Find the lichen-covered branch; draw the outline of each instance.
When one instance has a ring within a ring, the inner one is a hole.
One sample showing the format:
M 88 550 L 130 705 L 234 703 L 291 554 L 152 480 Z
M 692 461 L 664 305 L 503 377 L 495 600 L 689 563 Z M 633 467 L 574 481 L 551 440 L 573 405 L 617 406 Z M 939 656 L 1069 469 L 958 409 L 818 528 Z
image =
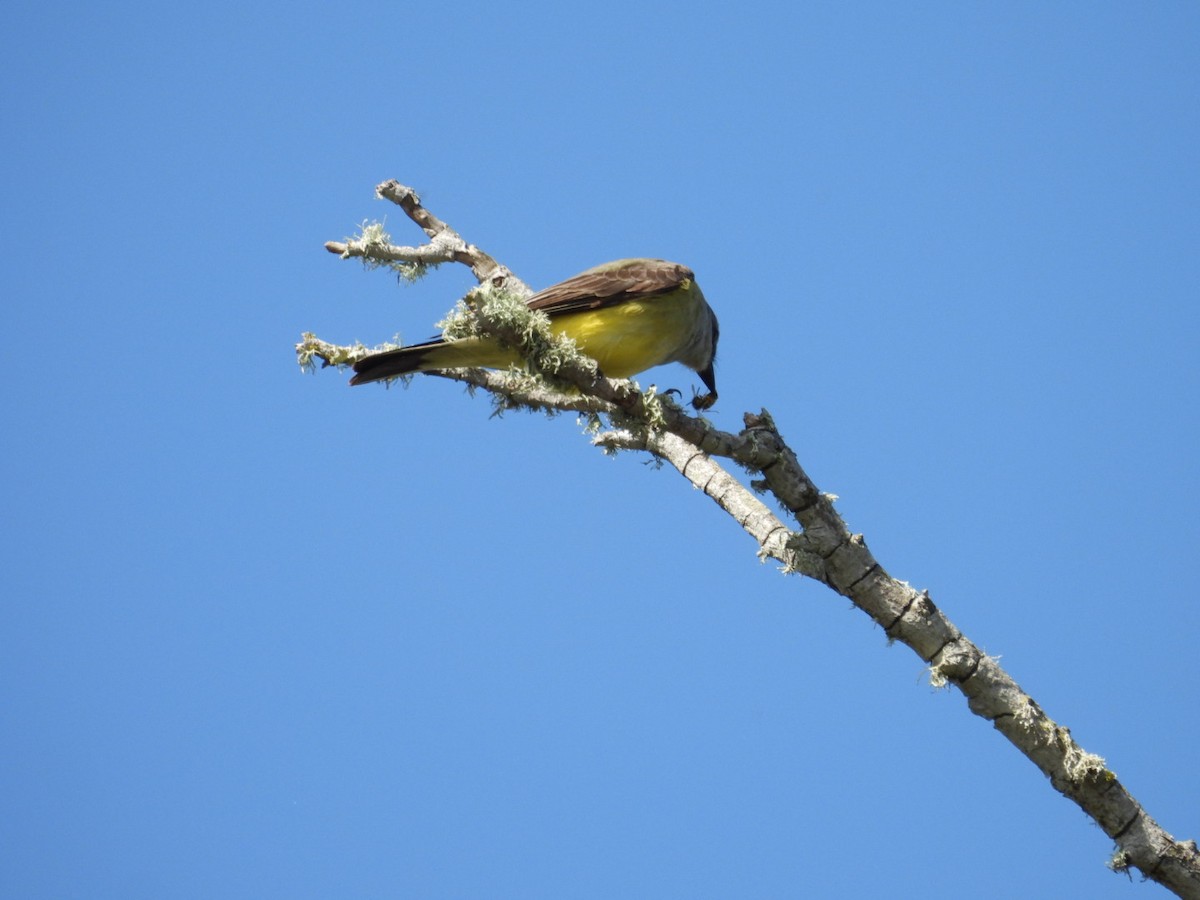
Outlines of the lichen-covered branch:
M 639 390 L 632 382 L 601 377 L 594 365 L 535 318 L 521 313 L 524 303 L 492 302 L 492 295 L 524 297 L 530 292 L 501 265 L 423 208 L 412 190 L 392 181 L 379 186 L 378 195 L 400 206 L 430 239 L 422 247 L 397 247 L 381 240 L 325 245 L 342 256 L 413 263 L 456 262 L 470 266 L 484 289 L 463 314 L 474 317 L 469 326 L 519 350 L 530 372 L 460 369 L 429 373 L 488 391 L 499 410 L 569 411 L 587 417 L 595 444 L 607 450 L 643 450 L 666 462 L 709 497 L 755 540 L 760 558 L 777 560 L 786 573 L 800 573 L 821 582 L 868 614 L 890 638 L 910 647 L 928 666 L 935 686 L 953 686 L 965 696 L 970 710 L 991 724 L 1047 776 L 1054 788 L 1080 806 L 1117 845 L 1109 866 L 1120 871 L 1134 868 L 1183 897 L 1200 897 L 1200 854 L 1194 841 L 1176 841 L 1154 821 L 1100 758 L 1077 745 L 1068 729 L 1054 722 L 1002 667 L 960 632 L 926 593 L 892 577 L 872 555 L 862 535 L 852 533 L 835 509 L 834 500 L 814 485 L 766 412 L 747 414 L 738 433 L 723 432 L 702 417 L 690 415 L 670 398 Z M 297 349 L 302 364 L 348 365 L 368 351 L 360 345 L 339 348 L 306 334 Z M 770 494 L 793 521 L 789 525 L 764 504 L 754 492 Z M 736 478 L 718 459 L 730 460 L 752 475 L 751 488 Z
M 332 366 L 343 367 L 348 366 L 372 351 L 360 343 L 348 346 L 336 345 L 320 339 L 310 332 L 304 332 L 301 341 L 295 345 L 298 363 L 303 371 L 316 370 L 318 360 L 321 368 Z
M 427 266 L 450 262 L 468 265 L 479 283 L 506 287 L 509 291 L 527 296 L 533 292 L 505 267 L 475 245 L 467 243 L 458 233 L 423 207 L 416 191 L 392 179 L 376 186 L 376 196 L 394 203 L 425 232 L 430 242 L 420 246 L 394 246 L 381 225 L 365 226 L 359 239 L 351 239 L 341 242 L 330 241 L 325 244 L 326 250 L 346 258 L 361 258 L 381 264 L 410 264 L 418 268 L 400 271 L 411 281 Z

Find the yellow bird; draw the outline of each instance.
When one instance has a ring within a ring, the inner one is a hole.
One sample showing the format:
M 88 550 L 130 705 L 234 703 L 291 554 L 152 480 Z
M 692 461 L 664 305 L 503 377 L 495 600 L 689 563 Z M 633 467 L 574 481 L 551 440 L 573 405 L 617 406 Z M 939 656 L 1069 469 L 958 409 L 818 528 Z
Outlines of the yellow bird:
M 678 362 L 696 371 L 710 393 L 693 399 L 696 409 L 707 409 L 716 401 L 714 362 L 719 334 L 718 322 L 687 266 L 656 259 L 623 259 L 597 266 L 533 295 L 527 302 L 529 308 L 547 313 L 553 330 L 574 340 L 581 351 L 598 362 L 601 372 L 608 377 L 625 378 L 662 364 Z M 519 354 L 491 339 L 475 338 L 448 341 L 440 339 L 374 354 L 356 361 L 351 386 L 414 372 L 460 367 L 501 368 L 521 362 Z

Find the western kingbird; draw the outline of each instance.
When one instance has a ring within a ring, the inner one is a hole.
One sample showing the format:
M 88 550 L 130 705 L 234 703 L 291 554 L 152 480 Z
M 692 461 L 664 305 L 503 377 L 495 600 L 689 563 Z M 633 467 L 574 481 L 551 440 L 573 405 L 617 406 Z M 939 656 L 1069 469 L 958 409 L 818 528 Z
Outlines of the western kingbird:
M 696 409 L 707 409 L 716 401 L 714 362 L 719 334 L 718 322 L 687 266 L 656 259 L 625 259 L 603 264 L 536 293 L 526 302 L 529 308 L 547 313 L 553 330 L 574 340 L 580 351 L 596 360 L 604 376 L 626 378 L 658 365 L 679 362 L 696 371 L 711 394 L 693 399 Z M 521 362 L 518 352 L 502 347 L 495 339 L 475 338 L 448 341 L 441 339 L 373 354 L 354 362 L 353 386 L 413 372 L 460 367 L 503 367 Z

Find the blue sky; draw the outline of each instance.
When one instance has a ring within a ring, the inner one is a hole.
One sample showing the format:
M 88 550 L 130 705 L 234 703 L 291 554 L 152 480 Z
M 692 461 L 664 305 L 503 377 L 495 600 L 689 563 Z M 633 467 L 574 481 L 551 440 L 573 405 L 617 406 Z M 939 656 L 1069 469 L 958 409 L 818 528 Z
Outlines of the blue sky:
M 1189 3 L 791 4 L 711 7 L 662 4 L 340 7 L 323 4 L 54 6 L 21 2 L 6 14 L 3 320 L 10 360 L 3 380 L 7 596 L 0 622 L 0 893 L 14 897 L 917 897 L 957 884 L 985 897 L 1151 897 L 1161 890 L 1105 871 L 1109 841 L 954 693 L 932 690 L 919 660 L 828 590 L 759 564 L 741 530 L 673 473 L 594 451 L 571 418 L 490 417 L 487 401 L 432 378 L 404 390 L 348 389 L 341 374 L 297 372 L 291 347 L 305 329 L 339 342 L 424 338 L 471 280 L 446 268 L 412 289 L 327 254 L 321 245 L 383 215 L 398 241 L 421 235 L 371 194 L 388 177 L 416 186 L 430 208 L 537 287 L 622 255 L 660 256 L 692 265 L 723 325 L 714 423 L 736 431 L 743 411 L 768 408 L 809 472 L 893 575 L 924 589 L 1178 837 L 1200 837 L 1196 545 L 1200 240 L 1200 9 Z M 678 366 L 641 379 L 687 390 L 695 379 Z

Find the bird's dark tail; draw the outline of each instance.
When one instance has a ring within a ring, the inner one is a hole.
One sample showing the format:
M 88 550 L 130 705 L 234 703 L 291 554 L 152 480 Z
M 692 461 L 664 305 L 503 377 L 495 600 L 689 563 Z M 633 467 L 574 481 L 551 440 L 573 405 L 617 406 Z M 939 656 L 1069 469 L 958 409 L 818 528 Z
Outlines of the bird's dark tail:
M 418 371 L 431 352 L 445 345 L 442 340 L 438 339 L 424 343 L 382 352 L 367 356 L 352 364 L 355 374 L 350 381 L 350 385 L 360 385 Z

